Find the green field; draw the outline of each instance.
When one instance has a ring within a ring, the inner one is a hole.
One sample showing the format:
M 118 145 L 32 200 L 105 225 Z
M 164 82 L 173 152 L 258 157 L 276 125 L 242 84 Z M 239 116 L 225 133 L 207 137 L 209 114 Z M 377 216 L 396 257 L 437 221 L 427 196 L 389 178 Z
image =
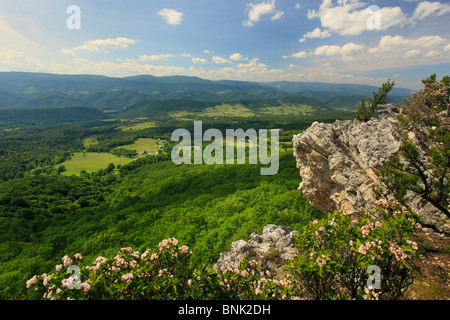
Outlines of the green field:
M 261 108 L 256 110 L 248 108 L 241 104 L 232 105 L 224 103 L 213 107 L 206 108 L 201 112 L 182 111 L 170 112 L 168 115 L 173 118 L 179 120 L 191 120 L 195 118 L 210 117 L 208 118 L 225 117 L 242 117 L 246 118 L 265 115 L 272 115 L 276 116 L 281 115 L 305 115 L 313 113 L 315 109 L 312 107 L 304 104 L 300 105 L 285 103 L 280 101 L 281 105 L 277 106 L 272 106 Z
M 80 171 L 84 170 L 89 173 L 97 171 L 101 169 L 105 169 L 108 165 L 108 164 L 112 163 L 116 166 L 120 164 L 120 165 L 124 165 L 134 160 L 134 159 L 123 157 L 118 157 L 114 155 L 106 153 L 79 152 L 74 154 L 70 159 L 62 163 L 67 170 L 62 174 L 69 176 L 74 174 L 79 176 Z
M 150 121 L 146 121 L 148 122 L 144 122 L 132 124 L 128 124 L 120 127 L 121 131 L 130 130 L 134 131 L 141 130 L 149 128 L 152 128 L 157 126 L 156 122 Z
M 170 112 L 169 115 L 171 117 L 180 120 L 185 120 L 185 119 L 189 120 L 193 117 L 251 117 L 257 115 L 253 111 L 240 104 L 235 105 L 231 105 L 223 103 L 214 107 L 210 107 L 203 110 L 203 112 L 192 112 L 186 111 Z
M 129 150 L 136 150 L 138 154 L 141 152 L 146 152 L 150 154 L 155 154 L 156 151 L 158 151 L 158 141 L 157 139 L 145 138 L 139 138 L 141 139 L 137 139 L 134 143 L 129 145 L 121 146 L 119 147 L 121 148 Z
M 282 106 L 262 108 L 260 112 L 265 114 L 272 115 L 305 115 L 314 112 L 314 108 L 310 106 L 306 105 L 283 104 Z

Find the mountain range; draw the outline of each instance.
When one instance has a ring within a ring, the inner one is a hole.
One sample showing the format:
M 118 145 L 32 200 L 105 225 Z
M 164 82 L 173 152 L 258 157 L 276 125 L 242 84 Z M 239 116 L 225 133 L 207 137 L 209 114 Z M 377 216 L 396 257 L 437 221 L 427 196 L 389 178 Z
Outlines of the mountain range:
M 253 104 L 258 104 L 258 100 L 264 100 L 264 105 L 269 100 L 273 100 L 276 106 L 279 99 L 295 97 L 295 102 L 300 99 L 301 103 L 316 107 L 336 109 L 352 110 L 361 99 L 369 96 L 379 88 L 373 86 L 354 84 L 337 84 L 331 83 L 279 81 L 275 82 L 258 82 L 223 80 L 214 81 L 190 76 L 174 76 L 158 77 L 150 75 L 142 75 L 119 78 L 96 75 L 68 75 L 41 73 L 15 72 L 0 72 L 0 110 L 34 109 L 35 113 L 41 109 L 70 108 L 90 108 L 106 111 L 111 115 L 119 115 L 124 112 L 130 113 L 129 109 L 136 108 L 131 114 L 139 116 L 139 111 L 144 104 L 154 111 L 143 113 L 152 115 L 157 108 L 166 108 L 170 104 L 170 110 L 180 110 L 187 106 L 191 109 L 206 107 L 222 102 L 238 102 L 255 100 Z M 389 94 L 389 102 L 400 103 L 402 98 L 411 96 L 412 90 L 401 88 L 394 88 Z M 11 113 L 7 113 L 11 119 Z

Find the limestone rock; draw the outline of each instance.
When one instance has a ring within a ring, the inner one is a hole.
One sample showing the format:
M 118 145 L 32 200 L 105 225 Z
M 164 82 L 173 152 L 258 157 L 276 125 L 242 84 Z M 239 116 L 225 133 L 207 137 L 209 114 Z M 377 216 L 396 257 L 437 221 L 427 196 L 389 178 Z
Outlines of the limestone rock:
M 217 262 L 214 266 L 216 271 L 222 271 L 228 268 L 234 269 L 240 262 L 243 257 L 247 257 L 251 260 L 254 259 L 260 262 L 263 270 L 268 270 L 272 271 L 285 263 L 289 259 L 293 257 L 298 253 L 295 247 L 294 237 L 298 232 L 289 227 L 270 224 L 264 227 L 261 235 L 254 233 L 250 234 L 250 238 L 247 242 L 243 240 L 239 240 L 232 243 L 230 250 L 221 253 Z
M 384 166 L 391 155 L 397 154 L 403 140 L 397 124 L 395 109 L 389 109 L 367 122 L 362 122 L 357 120 L 339 121 L 329 124 L 315 122 L 304 132 L 293 137 L 294 154 L 302 180 L 299 189 L 308 199 L 313 206 L 326 214 L 335 210 L 342 211 L 348 214 L 357 214 L 375 201 L 374 185 L 382 185 L 375 171 Z M 408 204 L 416 212 L 424 217 L 427 223 L 442 231 L 450 230 L 447 218 L 423 199 L 410 194 Z M 423 142 L 423 136 L 419 133 L 415 136 L 409 137 L 420 147 L 426 148 L 426 145 L 420 146 Z

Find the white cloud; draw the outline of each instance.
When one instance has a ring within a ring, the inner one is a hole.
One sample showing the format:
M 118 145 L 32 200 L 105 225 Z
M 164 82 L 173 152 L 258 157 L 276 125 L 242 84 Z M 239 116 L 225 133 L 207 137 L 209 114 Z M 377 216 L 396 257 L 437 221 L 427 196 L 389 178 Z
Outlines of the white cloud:
M 91 40 L 86 42 L 86 45 L 89 45 L 102 48 L 115 49 L 121 49 L 128 48 L 129 43 L 130 44 L 135 44 L 138 42 L 135 40 L 122 37 L 118 37 L 116 38 L 101 39 L 95 40 Z
M 450 44 L 449 44 L 445 46 L 444 51 L 447 51 L 445 52 L 450 51 Z
M 295 4 L 295 9 L 300 9 L 301 5 L 298 3 Z
M 217 56 L 213 56 L 212 59 L 214 63 L 219 64 L 231 63 L 232 62 L 227 59 Z
M 248 58 L 244 58 L 240 53 L 235 53 L 233 54 L 228 58 L 235 61 L 240 61 L 245 60 Z
M 194 57 L 193 59 L 192 57 L 192 62 L 195 64 L 206 64 L 209 62 L 206 59 Z
M 159 15 L 169 24 L 173 25 L 177 25 L 181 23 L 182 17 L 183 14 L 181 12 L 171 9 L 170 9 L 165 8 L 159 11 L 158 10 L 158 15 Z
M 341 49 L 340 53 L 345 56 L 357 54 L 365 49 L 365 46 L 363 45 L 356 44 L 352 43 L 348 43 L 341 47 Z
M 248 63 L 241 63 L 236 66 L 240 69 L 244 69 L 252 71 L 259 70 L 259 71 L 268 69 L 267 68 L 267 67 L 268 66 L 263 63 L 258 63 L 259 59 L 260 58 L 253 58 L 255 59 L 251 59 Z
M 304 34 L 303 38 L 299 40 L 299 42 L 303 42 L 307 40 L 305 39 L 312 38 L 326 38 L 331 36 L 331 32 L 328 30 L 323 30 L 323 31 L 318 27 L 312 31 L 308 32 L 305 34 Z
M 284 12 L 282 11 L 277 11 L 276 14 L 271 17 L 271 20 L 274 21 L 280 19 L 284 14 Z
M 248 15 L 248 20 L 245 20 L 243 23 L 244 26 L 253 26 L 254 24 L 255 23 L 259 21 L 261 16 L 266 14 L 270 14 L 274 12 L 275 10 L 275 0 L 268 0 L 260 3 L 256 4 L 251 3 L 247 5 Z
M 306 58 L 310 55 L 305 51 L 302 51 L 295 53 L 291 55 L 291 57 L 296 58 Z
M 204 51 L 203 49 L 203 53 L 208 54 L 210 53 L 210 51 L 205 49 Z
M 173 57 L 173 55 L 171 54 L 163 54 L 159 55 L 141 55 L 139 58 L 140 60 L 145 62 L 147 61 L 151 61 L 166 60 L 171 57 Z
M 435 50 L 432 50 L 428 52 L 425 56 L 426 57 L 432 57 L 440 55 L 440 52 L 439 52 Z
M 358 0 L 339 0 L 336 6 L 332 6 L 332 0 L 323 0 L 318 11 L 314 10 L 309 10 L 306 16 L 310 19 L 320 18 L 322 27 L 328 29 L 341 35 L 357 35 L 370 30 L 367 25 L 367 21 L 373 12 L 367 9 L 367 4 L 363 3 Z M 403 25 L 407 20 L 405 15 L 402 11 L 400 7 L 382 7 L 379 13 L 382 18 L 381 25 L 381 29 L 385 30 L 393 26 L 399 25 Z
M 319 56 L 323 55 L 327 56 L 331 56 L 339 54 L 341 50 L 341 47 L 337 45 L 326 45 L 319 47 L 314 51 L 314 55 Z
M 450 4 L 444 4 L 440 2 L 434 2 L 424 1 L 420 3 L 417 6 L 411 19 L 411 22 L 414 22 L 418 20 L 422 20 L 426 18 L 431 15 L 434 15 L 441 16 L 447 13 L 450 13 Z
M 108 52 L 107 49 L 125 49 L 129 47 L 127 46 L 131 44 L 135 44 L 139 41 L 132 39 L 121 37 L 113 38 L 91 40 L 86 42 L 82 45 L 69 49 L 63 48 L 60 52 L 66 55 L 75 55 L 79 52 L 89 53 L 99 51 Z
M 406 58 L 410 58 L 418 55 L 419 53 L 420 55 L 420 50 L 414 49 L 407 51 L 405 57 Z
M 185 57 L 190 57 L 191 55 L 187 53 L 181 53 L 180 56 Z
M 419 48 L 425 48 L 436 49 L 443 46 L 449 42 L 447 40 L 439 36 L 423 36 L 419 38 L 415 39 L 409 39 L 399 35 L 395 36 L 384 36 L 380 41 L 377 47 L 369 48 L 369 53 L 381 54 L 398 51 L 404 52 L 410 50 L 416 50 Z

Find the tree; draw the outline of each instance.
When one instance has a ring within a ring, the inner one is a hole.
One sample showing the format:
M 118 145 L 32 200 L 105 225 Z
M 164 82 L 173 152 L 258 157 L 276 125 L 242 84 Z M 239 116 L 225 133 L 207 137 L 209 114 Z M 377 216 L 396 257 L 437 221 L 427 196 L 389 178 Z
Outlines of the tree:
M 390 80 L 385 83 L 381 87 L 378 92 L 373 92 L 373 98 L 368 98 L 362 99 L 360 103 L 357 108 L 357 110 L 355 114 L 355 118 L 362 121 L 368 121 L 373 115 L 378 105 L 386 103 L 386 99 L 388 92 L 395 86 L 395 82 Z
M 433 75 L 423 81 L 425 90 L 412 94 L 412 101 L 406 100 L 405 114 L 399 116 L 401 127 L 406 129 L 402 133 L 405 138 L 400 148 L 399 154 L 391 157 L 385 167 L 379 170 L 380 176 L 387 188 L 395 197 L 399 201 L 405 203 L 404 198 L 409 190 L 420 196 L 450 218 L 449 203 L 450 186 L 448 182 L 450 177 L 450 131 L 447 126 L 441 125 L 441 112 L 448 108 L 448 86 L 443 82 L 436 82 L 436 76 Z M 419 148 L 409 137 L 410 130 L 422 134 L 421 143 L 426 144 L 426 148 Z M 450 82 L 448 75 L 445 79 Z
M 64 165 L 60 165 L 57 170 L 57 173 L 60 174 L 63 172 L 67 171 Z

